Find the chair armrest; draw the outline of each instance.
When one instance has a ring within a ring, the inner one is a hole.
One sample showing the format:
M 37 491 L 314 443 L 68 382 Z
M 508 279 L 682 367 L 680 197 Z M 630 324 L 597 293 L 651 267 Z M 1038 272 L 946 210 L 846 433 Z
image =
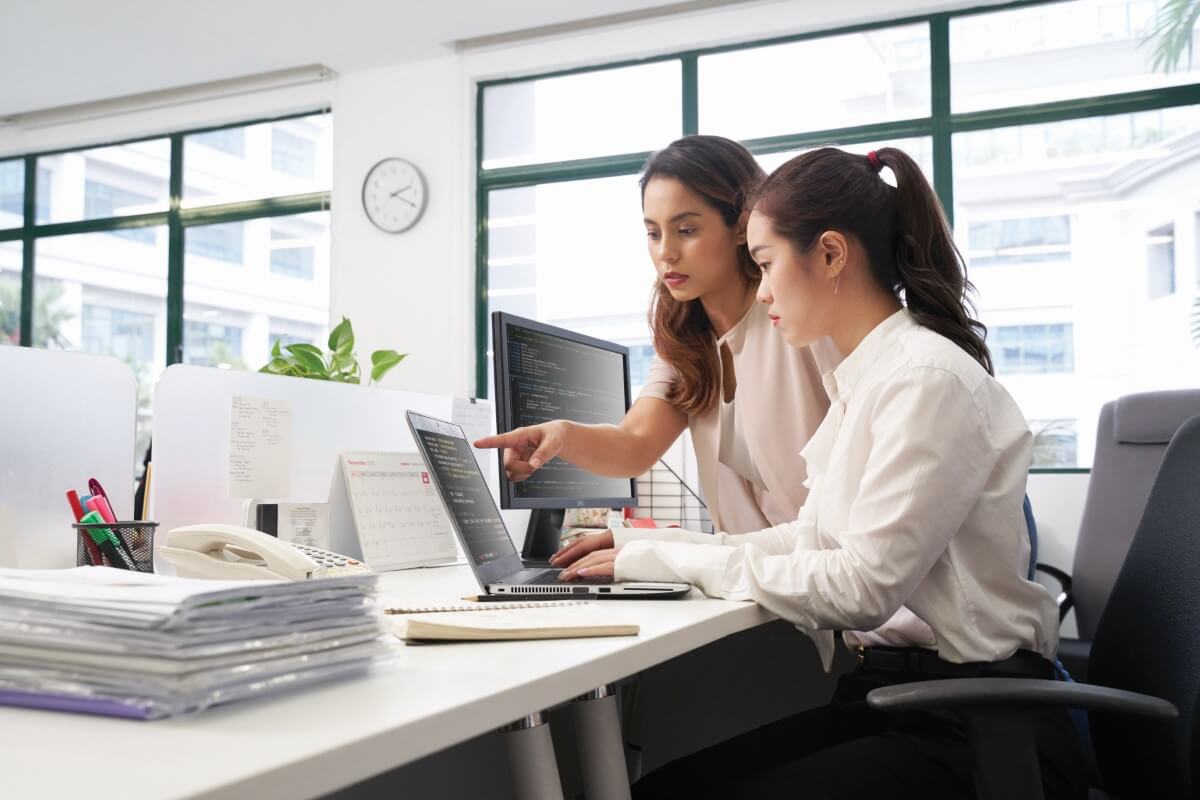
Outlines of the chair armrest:
M 1060 569 L 1051 565 L 1038 562 L 1035 566 L 1036 571 L 1050 576 L 1060 584 L 1061 590 L 1055 601 L 1059 611 L 1060 624 L 1073 606 L 1072 583 L 1071 575 Z
M 1056 706 L 1145 716 L 1162 719 L 1172 719 L 1178 717 L 1178 710 L 1172 703 L 1157 697 L 1094 685 L 1046 680 L 1014 678 L 966 678 L 917 682 L 877 688 L 867 694 L 867 704 L 878 711 L 897 712 L 962 707 L 976 707 L 992 705 L 1021 706 Z

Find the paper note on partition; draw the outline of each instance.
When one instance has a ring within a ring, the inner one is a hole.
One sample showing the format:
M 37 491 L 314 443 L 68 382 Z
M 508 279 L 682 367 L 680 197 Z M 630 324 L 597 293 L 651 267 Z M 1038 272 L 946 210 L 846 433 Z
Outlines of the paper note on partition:
M 463 428 L 467 438 L 471 442 L 491 434 L 494 429 L 494 407 L 490 401 L 455 397 L 453 400 L 451 421 Z M 496 484 L 498 468 L 495 452 L 472 448 L 488 483 L 494 494 L 498 494 L 498 488 Z
M 290 401 L 235 395 L 232 399 L 229 459 L 229 493 L 230 497 L 284 499 L 290 496 L 291 454 L 292 446 L 292 406 Z

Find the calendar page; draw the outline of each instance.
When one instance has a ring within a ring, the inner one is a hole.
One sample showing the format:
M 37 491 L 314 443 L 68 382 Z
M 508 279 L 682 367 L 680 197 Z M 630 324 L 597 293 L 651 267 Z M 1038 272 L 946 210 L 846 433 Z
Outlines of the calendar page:
M 341 454 L 341 466 L 364 561 L 376 572 L 407 567 L 455 561 L 456 553 L 450 522 L 422 459 L 418 453 L 355 452 Z

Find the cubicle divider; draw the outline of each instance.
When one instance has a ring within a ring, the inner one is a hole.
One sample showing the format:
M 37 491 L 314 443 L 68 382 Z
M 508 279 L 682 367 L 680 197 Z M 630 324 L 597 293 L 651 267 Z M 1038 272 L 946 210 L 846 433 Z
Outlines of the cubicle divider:
M 88 478 L 96 477 L 107 493 L 119 519 L 132 519 L 135 466 L 136 379 L 129 366 L 113 357 L 21 347 L 1 347 L 0 352 L 0 375 L 8 376 L 0 399 L 0 566 L 28 568 L 75 567 L 76 535 L 71 525 L 74 521 L 65 493 L 71 488 L 86 494 Z
M 494 430 L 494 415 L 471 407 L 470 401 L 455 397 L 176 364 L 165 371 L 156 386 L 153 448 L 152 515 L 163 533 L 177 526 L 208 522 L 241 524 L 244 498 L 257 497 L 306 502 L 327 500 L 340 451 L 380 451 L 413 452 L 416 448 L 404 419 L 407 409 L 449 420 L 475 422 L 466 429 Z M 480 460 L 494 490 L 498 469 L 494 455 Z M 509 524 L 518 540 L 524 529 L 524 521 L 512 520 Z M 339 537 L 336 531 L 332 544 L 335 550 Z

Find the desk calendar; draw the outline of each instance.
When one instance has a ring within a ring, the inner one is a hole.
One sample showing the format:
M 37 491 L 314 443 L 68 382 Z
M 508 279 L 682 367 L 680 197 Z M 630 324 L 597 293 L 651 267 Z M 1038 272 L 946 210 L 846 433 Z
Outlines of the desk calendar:
M 418 453 L 372 452 L 344 452 L 339 455 L 340 468 L 335 476 L 334 498 L 342 497 L 349 508 L 363 560 L 375 571 L 453 562 L 456 554 L 451 524 L 422 459 Z

